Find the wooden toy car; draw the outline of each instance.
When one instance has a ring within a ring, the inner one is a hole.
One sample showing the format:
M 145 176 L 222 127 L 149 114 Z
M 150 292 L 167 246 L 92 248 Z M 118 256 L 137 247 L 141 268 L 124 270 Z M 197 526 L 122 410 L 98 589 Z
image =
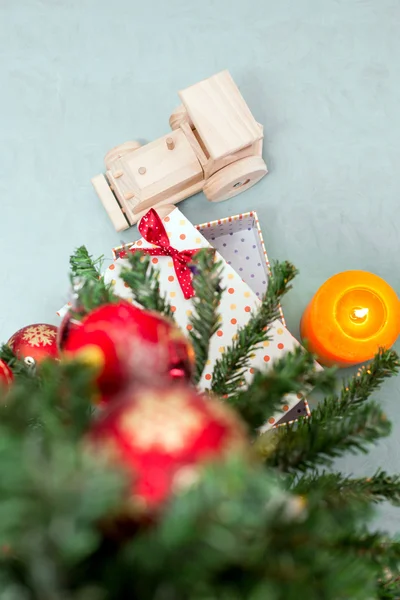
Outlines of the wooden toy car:
M 209 201 L 216 202 L 231 198 L 257 183 L 267 172 L 266 164 L 262 158 L 263 128 L 255 119 L 228 71 L 223 71 L 180 92 L 179 96 L 183 104 L 170 116 L 170 124 L 172 132 L 144 146 L 134 141 L 126 142 L 109 151 L 105 157 L 106 174 L 93 177 L 92 183 L 117 231 L 126 229 L 137 222 L 151 207 L 161 211 L 203 190 Z

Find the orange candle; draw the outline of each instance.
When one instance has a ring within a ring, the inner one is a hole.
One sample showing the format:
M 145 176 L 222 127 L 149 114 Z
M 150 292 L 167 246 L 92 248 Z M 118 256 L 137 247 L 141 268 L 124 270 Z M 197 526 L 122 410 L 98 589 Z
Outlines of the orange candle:
M 354 270 L 337 274 L 324 283 L 314 296 L 303 314 L 300 328 L 302 340 L 306 343 L 309 350 L 316 355 L 321 365 L 347 367 L 372 359 L 380 347 L 390 348 L 395 342 L 400 332 L 400 301 L 394 290 L 381 278 L 365 271 Z

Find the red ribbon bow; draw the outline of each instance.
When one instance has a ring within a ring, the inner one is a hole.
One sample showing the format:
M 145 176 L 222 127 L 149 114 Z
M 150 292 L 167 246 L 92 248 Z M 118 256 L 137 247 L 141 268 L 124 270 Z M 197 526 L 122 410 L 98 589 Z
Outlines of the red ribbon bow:
M 138 229 L 144 239 L 148 242 L 158 246 L 157 248 L 130 248 L 129 252 L 133 253 L 139 251 L 154 256 L 170 256 L 172 259 L 177 278 L 185 298 L 188 299 L 194 296 L 194 290 L 192 284 L 192 273 L 189 267 L 189 263 L 191 262 L 193 257 L 198 251 L 198 249 L 191 249 L 180 251 L 174 248 L 170 244 L 169 239 L 163 224 L 155 209 L 150 209 L 141 220 Z M 118 256 L 123 259 L 126 255 L 126 251 L 121 251 Z

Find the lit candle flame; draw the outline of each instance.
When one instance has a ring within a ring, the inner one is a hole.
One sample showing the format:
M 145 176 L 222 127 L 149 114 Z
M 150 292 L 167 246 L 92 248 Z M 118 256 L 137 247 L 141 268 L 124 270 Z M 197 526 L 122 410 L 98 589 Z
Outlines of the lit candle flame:
M 367 317 L 369 310 L 368 308 L 357 308 L 352 311 L 352 316 L 351 314 L 352 319 L 356 321 L 363 320 Z

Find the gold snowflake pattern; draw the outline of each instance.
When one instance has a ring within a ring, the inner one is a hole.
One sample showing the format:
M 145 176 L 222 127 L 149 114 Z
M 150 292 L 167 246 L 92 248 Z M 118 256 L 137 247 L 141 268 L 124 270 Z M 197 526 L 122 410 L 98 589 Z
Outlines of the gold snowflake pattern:
M 37 347 L 52 345 L 56 336 L 56 330 L 53 329 L 43 324 L 38 325 L 34 325 L 27 327 L 23 334 L 22 339 L 27 342 L 30 346 Z
M 201 431 L 204 425 L 205 416 L 188 403 L 185 395 L 173 392 L 170 397 L 159 397 L 153 393 L 144 393 L 131 409 L 120 418 L 120 429 L 131 438 L 135 446 L 145 451 L 157 448 L 169 453 L 176 453 L 185 448 L 190 440 Z

